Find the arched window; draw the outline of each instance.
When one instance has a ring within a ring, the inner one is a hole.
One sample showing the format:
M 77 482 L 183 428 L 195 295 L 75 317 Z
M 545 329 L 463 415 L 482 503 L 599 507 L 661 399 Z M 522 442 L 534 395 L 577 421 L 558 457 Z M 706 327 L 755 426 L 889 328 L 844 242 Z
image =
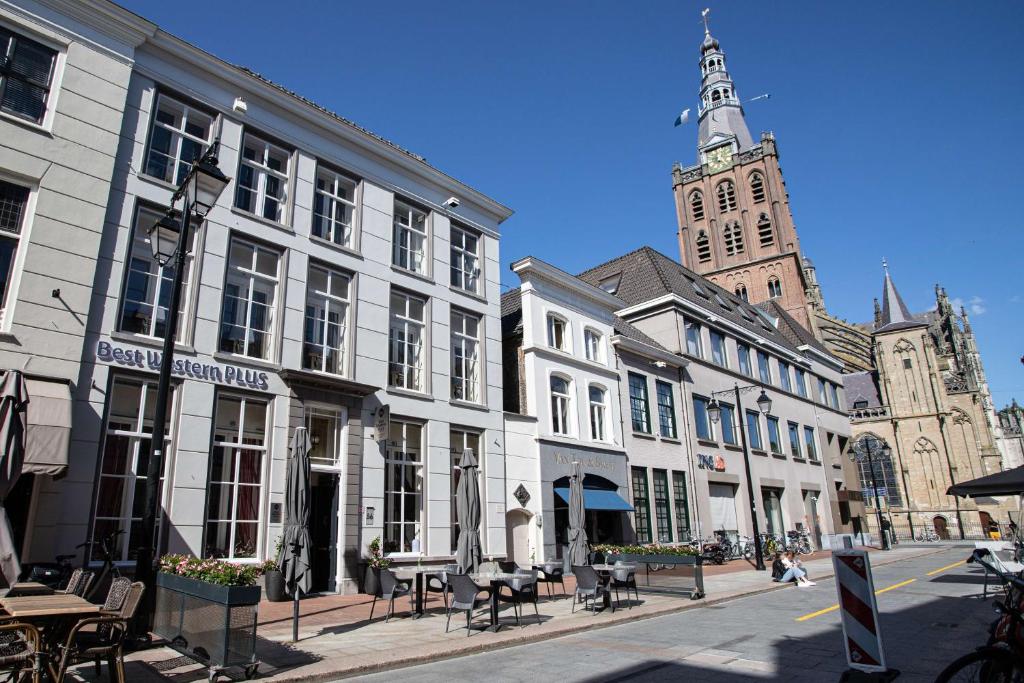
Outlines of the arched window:
M 774 241 L 774 236 L 771 223 L 766 213 L 761 213 L 758 220 L 757 226 L 760 245 L 762 248 L 771 246 Z
M 548 345 L 553 348 L 564 351 L 568 350 L 566 322 L 565 320 L 553 314 L 547 315 L 547 333 Z
M 772 298 L 778 298 L 782 296 L 782 290 L 781 281 L 777 277 L 773 276 L 767 282 L 769 297 Z
M 734 292 L 737 297 L 741 298 L 744 302 L 749 302 L 748 293 L 746 285 L 741 283 L 736 286 Z
M 737 205 L 736 201 L 735 188 L 731 181 L 724 181 L 717 186 L 717 194 L 720 212 L 727 212 L 736 209 Z
M 585 356 L 587 360 L 595 362 L 603 362 L 603 336 L 597 331 L 591 328 L 584 329 L 584 344 Z
M 697 232 L 696 241 L 697 257 L 700 262 L 705 262 L 711 260 L 711 255 L 710 242 L 707 234 L 703 229 Z
M 726 225 L 723 231 L 724 244 L 727 255 L 741 254 L 744 250 L 742 230 L 738 222 L 734 222 Z
M 712 102 L 716 102 L 720 101 L 721 97 L 721 92 L 717 89 L 712 92 Z
M 695 190 L 690 193 L 689 200 L 692 216 L 695 221 L 702 220 L 704 217 L 704 206 L 702 192 Z
M 766 196 L 764 180 L 761 174 L 756 172 L 750 175 L 750 186 L 753 202 L 758 203 L 765 201 Z
M 570 391 L 571 385 L 567 379 L 554 375 L 550 378 L 550 393 L 552 424 L 552 430 L 554 434 L 567 435 L 571 434 L 569 425 L 571 397 Z
M 723 89 L 722 94 L 723 92 L 723 99 L 728 99 L 730 95 L 730 90 L 726 88 L 727 89 Z
M 887 502 L 889 507 L 900 507 L 902 503 L 901 493 L 895 475 L 891 454 L 886 456 L 881 454 L 879 442 L 885 443 L 870 433 L 861 437 L 858 441 L 863 442 L 867 440 L 872 440 L 872 459 L 874 466 L 874 477 L 867 457 L 858 457 L 859 472 L 865 503 L 870 507 L 874 507 L 875 494 L 872 482 L 877 482 L 879 499 Z
M 606 425 L 607 421 L 606 410 L 606 391 L 599 386 L 591 385 L 589 388 L 589 409 L 591 437 L 594 441 L 606 441 Z

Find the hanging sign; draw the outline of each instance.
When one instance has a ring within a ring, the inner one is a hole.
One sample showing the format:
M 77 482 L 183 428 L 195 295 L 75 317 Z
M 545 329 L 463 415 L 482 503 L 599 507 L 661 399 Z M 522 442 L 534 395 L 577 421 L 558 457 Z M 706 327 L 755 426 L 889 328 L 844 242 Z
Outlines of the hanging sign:
M 701 469 L 710 470 L 718 472 L 725 472 L 726 468 L 726 464 L 724 458 L 718 455 L 713 455 L 697 454 L 698 466 Z
M 385 441 L 388 437 L 390 430 L 390 410 L 389 406 L 385 404 L 378 407 L 374 417 L 374 439 L 378 442 Z

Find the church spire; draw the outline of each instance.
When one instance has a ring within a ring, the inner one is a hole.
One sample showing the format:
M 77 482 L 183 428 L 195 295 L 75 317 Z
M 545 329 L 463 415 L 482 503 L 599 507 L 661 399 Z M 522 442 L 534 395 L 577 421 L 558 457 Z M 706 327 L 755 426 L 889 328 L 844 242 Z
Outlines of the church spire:
M 700 63 L 702 78 L 700 94 L 698 148 L 702 151 L 709 147 L 715 147 L 734 138 L 738 150 L 748 149 L 754 145 L 745 121 L 742 107 L 734 85 L 725 65 L 725 56 L 717 40 L 710 33 L 708 22 L 709 10 L 705 9 L 702 13 L 705 29 L 705 35 L 701 47 L 701 58 Z
M 876 332 L 894 330 L 922 326 L 926 325 L 915 319 L 910 312 L 896 288 L 890 275 L 887 261 L 883 258 L 882 262 L 884 273 L 882 308 L 880 320 L 876 325 Z

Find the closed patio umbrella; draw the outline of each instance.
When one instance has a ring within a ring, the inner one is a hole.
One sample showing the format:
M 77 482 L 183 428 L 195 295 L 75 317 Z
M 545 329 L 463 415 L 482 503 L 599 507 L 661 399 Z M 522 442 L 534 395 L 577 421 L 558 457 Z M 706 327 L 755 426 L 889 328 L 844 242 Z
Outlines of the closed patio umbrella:
M 588 558 L 588 541 L 585 529 L 585 515 L 583 491 L 583 475 L 582 468 L 579 462 L 573 462 L 570 483 L 570 497 L 568 510 L 569 520 L 569 555 L 570 565 L 586 565 Z
M 281 566 L 287 587 L 294 597 L 293 614 L 293 642 L 298 640 L 298 619 L 300 592 L 309 593 L 311 586 L 310 538 L 308 528 L 310 509 L 310 464 L 309 455 L 311 444 L 306 427 L 297 427 L 293 435 L 290 457 L 288 463 L 285 496 L 285 522 L 280 556 L 278 561 Z
M 464 572 L 471 573 L 477 570 L 481 561 L 481 553 L 479 527 L 481 517 L 478 476 L 478 464 L 472 448 L 465 448 L 460 460 L 461 474 L 456 493 L 457 514 L 460 530 L 457 547 L 456 560 Z
M 25 455 L 25 435 L 26 431 L 25 416 L 29 398 L 24 377 L 20 371 L 8 369 L 0 386 L 0 470 L 0 572 L 9 587 L 17 581 L 21 569 L 16 550 L 10 525 L 3 503 L 20 476 Z

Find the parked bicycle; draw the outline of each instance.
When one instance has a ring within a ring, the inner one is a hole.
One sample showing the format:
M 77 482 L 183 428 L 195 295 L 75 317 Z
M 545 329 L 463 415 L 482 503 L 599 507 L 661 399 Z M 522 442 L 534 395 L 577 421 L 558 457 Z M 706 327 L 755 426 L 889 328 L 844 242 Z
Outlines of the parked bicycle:
M 925 527 L 916 537 L 915 541 L 922 542 L 936 542 L 940 540 L 938 535 L 931 527 Z
M 76 545 L 76 549 L 86 548 L 86 556 L 82 568 L 94 572 L 95 576 L 88 591 L 82 596 L 90 601 L 96 596 L 103 598 L 106 594 L 113 579 L 121 576 L 120 570 L 114 561 L 117 538 L 126 532 L 120 529 L 103 536 L 96 545 L 101 565 L 98 569 L 90 565 L 89 549 L 92 544 L 86 542 Z M 78 553 L 57 555 L 54 562 L 32 563 L 24 572 L 26 580 L 40 583 L 57 590 L 63 590 L 67 585 L 75 568 L 72 562 Z
M 778 540 L 774 535 L 765 533 L 761 535 L 762 557 L 771 557 L 782 550 L 782 549 Z
M 809 554 L 813 552 L 810 542 L 809 536 L 805 531 L 787 531 L 787 543 L 786 550 L 793 552 L 797 555 Z

